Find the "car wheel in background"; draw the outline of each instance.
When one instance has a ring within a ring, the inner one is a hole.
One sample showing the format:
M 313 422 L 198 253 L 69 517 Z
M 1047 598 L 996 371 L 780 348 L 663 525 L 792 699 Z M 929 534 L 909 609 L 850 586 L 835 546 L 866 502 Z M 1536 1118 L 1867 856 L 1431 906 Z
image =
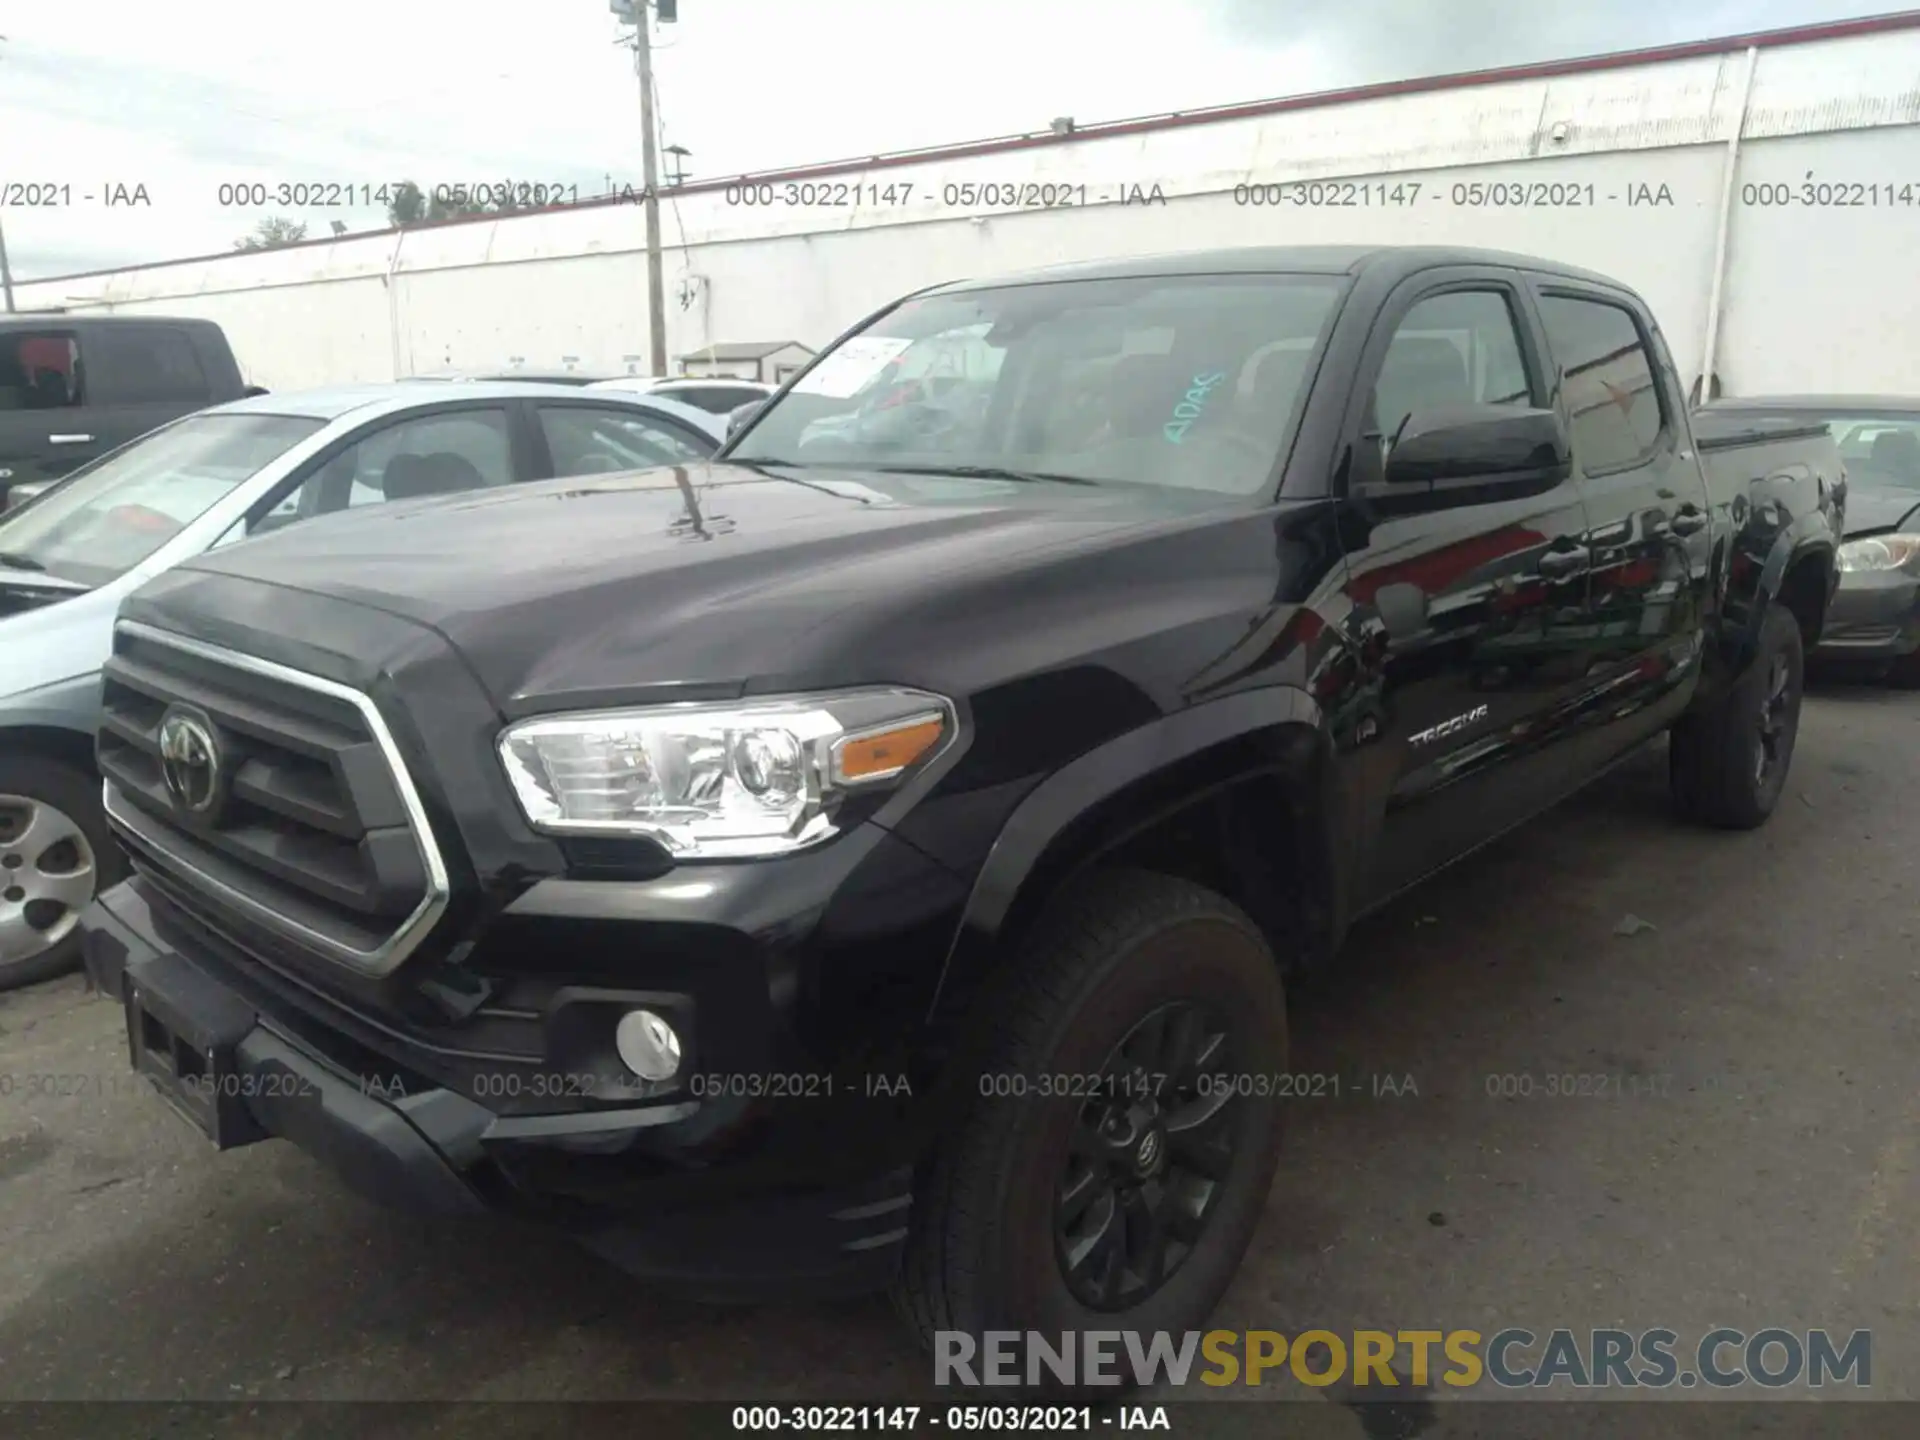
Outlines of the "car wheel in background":
M 1885 678 L 1889 684 L 1902 689 L 1920 689 L 1920 651 L 1916 651 L 1894 661 L 1886 670 Z
M 80 963 L 79 914 L 101 889 L 116 882 L 123 872 L 122 860 L 107 831 L 100 804 L 99 782 L 71 765 L 30 753 L 0 757 L 0 992 L 74 971 Z

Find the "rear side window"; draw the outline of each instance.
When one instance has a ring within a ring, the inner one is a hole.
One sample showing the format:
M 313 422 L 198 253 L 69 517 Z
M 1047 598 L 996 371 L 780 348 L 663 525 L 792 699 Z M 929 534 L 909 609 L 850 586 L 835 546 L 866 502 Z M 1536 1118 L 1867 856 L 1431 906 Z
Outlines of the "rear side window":
M 159 325 L 103 327 L 90 343 L 88 357 L 94 404 L 148 404 L 167 403 L 202 405 L 211 401 L 211 390 L 189 336 L 182 331 Z
M 727 413 L 748 400 L 760 398 L 759 392 L 724 386 L 669 386 L 658 393 L 674 400 L 717 414 Z
M 0 412 L 70 408 L 83 403 L 82 382 L 84 374 L 77 337 L 67 332 L 16 331 L 0 335 Z
M 387 502 L 458 493 L 506 485 L 514 480 L 508 418 L 503 408 L 461 410 L 401 419 L 369 434 L 308 475 L 295 490 L 251 525 L 249 533 L 259 534 L 309 516 Z
M 698 443 L 672 425 L 637 411 L 587 406 L 542 406 L 538 416 L 549 447 L 555 477 L 610 473 L 704 460 L 712 452 L 710 444 Z
M 1583 472 L 1589 473 L 1633 464 L 1648 457 L 1659 443 L 1664 423 L 1652 364 L 1636 321 L 1626 308 L 1601 301 L 1550 295 L 1540 298 L 1541 316 L 1562 375 L 1574 454 Z

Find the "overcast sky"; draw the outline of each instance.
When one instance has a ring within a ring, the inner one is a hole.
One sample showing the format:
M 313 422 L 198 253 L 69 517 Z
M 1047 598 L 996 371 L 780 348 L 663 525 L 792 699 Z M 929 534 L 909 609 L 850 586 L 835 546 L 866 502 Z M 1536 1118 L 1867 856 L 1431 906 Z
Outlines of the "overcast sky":
M 386 224 L 379 208 L 296 212 L 222 208 L 218 188 L 229 182 L 446 183 L 504 178 L 577 183 L 583 192 L 640 181 L 638 91 L 619 25 L 602 0 L 161 0 L 0 0 L 0 180 L 71 186 L 72 205 L 0 213 L 17 280 L 224 250 L 268 214 L 285 214 L 323 236 L 335 218 L 357 231 Z M 1044 128 L 1058 114 L 1087 122 L 1417 76 L 1621 50 L 1875 13 L 1895 7 L 1830 0 L 1623 0 L 1560 7 L 1532 0 L 710 0 L 681 0 L 681 20 L 655 29 L 663 140 L 690 149 L 689 176 L 714 176 Z M 106 207 L 102 198 L 114 184 L 147 189 L 147 207 Z

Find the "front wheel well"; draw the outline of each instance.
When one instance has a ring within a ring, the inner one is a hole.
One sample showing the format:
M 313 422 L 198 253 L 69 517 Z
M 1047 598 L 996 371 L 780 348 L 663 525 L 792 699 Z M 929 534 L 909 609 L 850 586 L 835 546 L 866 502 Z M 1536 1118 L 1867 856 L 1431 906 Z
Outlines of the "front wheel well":
M 1226 743 L 1135 781 L 1082 813 L 1053 839 L 1023 880 L 983 954 L 961 964 L 939 1006 L 951 1016 L 966 1010 L 990 976 L 1002 968 L 1066 886 L 1096 870 L 1144 870 L 1190 881 L 1229 900 L 1255 921 L 1286 974 L 1313 968 L 1332 953 L 1339 909 L 1325 789 L 1330 782 L 1323 735 L 1308 725 L 1287 725 Z

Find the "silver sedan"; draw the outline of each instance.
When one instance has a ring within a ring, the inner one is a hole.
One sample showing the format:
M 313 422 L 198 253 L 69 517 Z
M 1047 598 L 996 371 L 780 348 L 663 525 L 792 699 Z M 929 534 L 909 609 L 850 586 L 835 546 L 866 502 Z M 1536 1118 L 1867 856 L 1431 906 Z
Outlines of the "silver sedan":
M 100 705 L 99 668 L 110 651 L 112 621 L 122 598 L 155 575 L 209 549 L 345 509 L 545 479 L 702 462 L 725 438 L 722 417 L 666 397 L 523 382 L 476 382 L 448 387 L 401 383 L 260 396 L 197 412 L 127 444 L 0 516 L 0 991 L 61 973 L 78 963 L 76 917 L 98 889 L 118 879 L 121 861 L 104 828 L 92 758 Z

